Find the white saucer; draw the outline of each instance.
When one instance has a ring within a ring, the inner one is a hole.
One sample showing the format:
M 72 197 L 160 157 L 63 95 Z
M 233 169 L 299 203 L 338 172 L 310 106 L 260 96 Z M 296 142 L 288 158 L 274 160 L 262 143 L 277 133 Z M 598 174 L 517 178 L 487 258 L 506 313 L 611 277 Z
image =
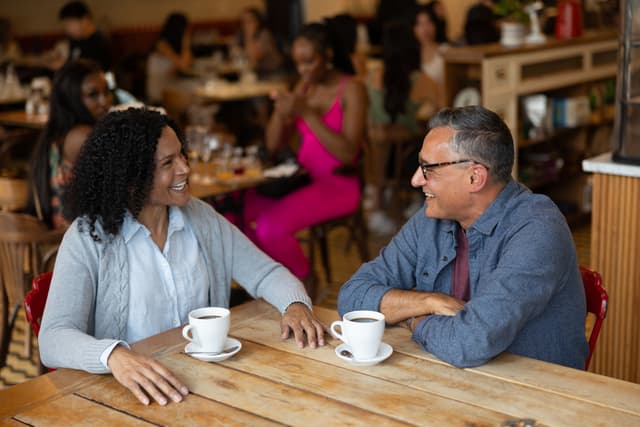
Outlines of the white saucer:
M 224 348 L 236 347 L 233 351 L 213 355 L 204 353 L 202 354 L 187 354 L 190 356 L 197 359 L 208 362 L 220 362 L 225 360 L 231 357 L 240 351 L 242 347 L 242 343 L 238 339 L 228 337 L 225 343 Z M 185 353 L 200 351 L 196 344 L 190 342 L 183 348 Z
M 359 366 L 367 366 L 374 365 L 383 361 L 389 357 L 393 352 L 393 348 L 389 344 L 382 342 L 375 357 L 370 359 L 359 360 L 339 354 L 344 350 L 350 351 L 350 347 L 346 344 L 341 344 L 336 347 L 335 350 L 336 355 L 341 359 L 351 363 L 351 364 Z

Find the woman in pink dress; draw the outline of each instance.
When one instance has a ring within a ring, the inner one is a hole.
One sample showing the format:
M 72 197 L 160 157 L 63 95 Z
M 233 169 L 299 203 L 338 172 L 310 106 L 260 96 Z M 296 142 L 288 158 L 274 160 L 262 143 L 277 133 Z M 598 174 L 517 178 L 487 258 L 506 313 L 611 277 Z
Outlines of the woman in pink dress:
M 274 95 L 274 112 L 266 129 L 266 143 L 268 151 L 273 153 L 289 142 L 293 131 L 297 129 L 300 139 L 300 146 L 296 159 L 310 173 L 311 183 L 279 199 L 271 199 L 252 192 L 248 193 L 245 204 L 245 222 L 248 226 L 247 233 L 261 249 L 283 264 L 311 287 L 311 267 L 295 234 L 300 230 L 321 222 L 351 213 L 357 209 L 360 198 L 360 183 L 357 174 L 346 175 L 340 173 L 340 169 L 358 164 L 361 155 L 366 129 L 367 99 L 366 90 L 363 84 L 333 67 L 333 53 L 327 28 L 320 23 L 306 25 L 297 36 L 292 47 L 292 56 L 300 77 L 292 92 L 282 92 Z

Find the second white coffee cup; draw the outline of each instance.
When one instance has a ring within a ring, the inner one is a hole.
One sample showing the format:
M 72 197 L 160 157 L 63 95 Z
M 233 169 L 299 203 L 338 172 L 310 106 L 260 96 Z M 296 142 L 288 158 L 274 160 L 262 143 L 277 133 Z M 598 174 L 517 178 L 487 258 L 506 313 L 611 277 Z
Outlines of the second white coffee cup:
M 191 342 L 196 346 L 198 351 L 209 352 L 221 352 L 226 342 L 230 324 L 230 312 L 227 308 L 219 307 L 207 307 L 194 310 L 189 313 L 189 324 L 185 326 L 182 331 L 183 337 Z
M 343 321 L 334 321 L 330 328 L 332 333 L 350 347 L 354 358 L 360 360 L 372 359 L 376 357 L 378 350 L 380 346 L 385 326 L 385 318 L 383 314 L 375 311 L 360 310 L 346 313 L 343 317 Z M 337 326 L 341 329 L 340 333 L 336 331 Z

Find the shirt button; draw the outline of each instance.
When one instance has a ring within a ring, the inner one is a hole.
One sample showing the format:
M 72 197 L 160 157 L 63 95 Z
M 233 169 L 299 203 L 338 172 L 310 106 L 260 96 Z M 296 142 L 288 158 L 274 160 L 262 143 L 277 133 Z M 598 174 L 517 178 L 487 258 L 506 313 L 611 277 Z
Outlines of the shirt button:
M 427 272 L 423 272 L 423 274 L 421 274 L 425 277 L 428 277 L 429 275 L 429 273 Z
M 448 257 L 447 256 L 443 256 L 442 259 L 442 261 L 447 261 L 448 259 Z

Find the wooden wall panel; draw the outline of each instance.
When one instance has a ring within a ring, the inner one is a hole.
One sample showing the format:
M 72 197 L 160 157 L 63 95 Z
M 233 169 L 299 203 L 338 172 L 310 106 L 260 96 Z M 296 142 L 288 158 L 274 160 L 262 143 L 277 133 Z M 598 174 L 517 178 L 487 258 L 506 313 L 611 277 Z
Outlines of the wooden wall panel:
M 604 285 L 609 295 L 609 308 L 590 368 L 597 373 L 629 381 L 640 382 L 640 213 L 640 178 L 595 173 L 594 178 L 592 228 L 591 239 L 591 267 L 602 275 Z

